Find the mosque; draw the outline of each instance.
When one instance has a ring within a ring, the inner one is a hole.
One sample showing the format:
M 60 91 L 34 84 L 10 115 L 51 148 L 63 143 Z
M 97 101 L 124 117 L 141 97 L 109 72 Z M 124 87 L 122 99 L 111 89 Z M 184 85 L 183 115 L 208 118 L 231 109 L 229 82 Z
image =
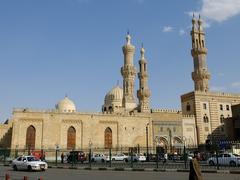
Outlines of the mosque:
M 142 47 L 140 51 L 141 57 L 139 61 L 139 72 L 134 65 L 134 60 L 135 48 L 131 41 L 131 36 L 128 34 L 126 38 L 126 42 L 122 48 L 124 59 L 123 65 L 121 68 L 121 74 L 123 78 L 123 82 L 122 86 L 115 86 L 106 94 L 101 112 L 86 113 L 77 111 L 74 102 L 67 97 L 59 101 L 53 110 L 40 111 L 29 108 L 22 108 L 14 109 L 11 118 L 5 123 L 0 125 L 0 148 L 23 149 L 55 149 L 56 147 L 69 150 L 74 149 L 82 149 L 91 147 L 104 149 L 113 148 L 119 149 L 125 147 L 144 147 L 148 146 L 153 148 L 160 147 L 166 148 L 170 147 L 174 148 L 183 144 L 187 146 L 197 146 L 212 138 L 227 139 L 228 129 L 224 125 L 224 121 L 232 116 L 231 106 L 240 103 L 240 94 L 232 94 L 220 92 L 210 92 L 208 82 L 211 76 L 207 68 L 206 58 L 207 50 L 205 40 L 205 33 L 202 27 L 202 20 L 193 17 L 191 34 L 192 44 L 192 48 L 191 53 L 193 58 L 194 68 L 192 73 L 192 77 L 195 86 L 194 91 L 187 93 L 181 96 L 182 111 L 159 109 L 151 109 L 150 104 L 151 91 L 148 86 L 148 73 L 147 60 L 145 57 L 145 49 Z M 139 85 L 136 95 L 139 103 L 136 103 L 134 85 L 136 76 L 138 77 Z

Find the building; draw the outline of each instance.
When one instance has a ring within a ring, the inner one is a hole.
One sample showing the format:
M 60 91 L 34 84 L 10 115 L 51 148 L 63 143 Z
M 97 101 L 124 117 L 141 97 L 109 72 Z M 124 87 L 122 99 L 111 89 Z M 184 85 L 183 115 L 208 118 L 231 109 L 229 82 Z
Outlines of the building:
M 54 149 L 57 147 L 63 149 L 83 149 L 93 147 L 101 149 L 106 148 L 113 148 L 118 149 L 126 147 L 155 147 L 159 146 L 167 148 L 182 145 L 184 142 L 191 146 L 196 145 L 196 137 L 194 116 L 187 115 L 183 117 L 181 111 L 159 109 L 159 110 L 150 109 L 150 99 L 151 93 L 148 87 L 148 76 L 147 61 L 145 58 L 145 50 L 142 46 L 140 53 L 141 57 L 139 61 L 139 73 L 134 65 L 133 60 L 135 48 L 131 43 L 131 36 L 128 34 L 126 38 L 127 42 L 123 47 L 124 62 L 121 68 L 121 72 L 123 79 L 123 83 L 122 87 L 118 86 L 113 87 L 105 96 L 104 103 L 101 113 L 86 113 L 77 111 L 74 102 L 67 97 L 57 103 L 55 109 L 42 111 L 25 108 L 14 109 L 12 118 L 7 122 L 0 126 L 0 146 L 14 149 Z M 134 87 L 135 76 L 138 75 L 139 87 L 137 91 L 138 103 L 136 103 Z M 190 129 L 185 137 L 182 129 L 184 122 L 187 129 L 188 125 Z
M 198 21 L 193 16 L 191 33 L 192 41 L 192 54 L 194 61 L 194 69 L 192 76 L 195 87 L 194 91 L 181 96 L 182 111 L 176 110 L 152 109 L 150 105 L 151 92 L 148 86 L 148 74 L 147 61 L 145 57 L 145 49 L 141 46 L 138 72 L 133 62 L 134 60 L 135 47 L 131 42 L 131 36 L 128 34 L 126 38 L 126 43 L 123 47 L 124 62 L 121 68 L 121 72 L 123 79 L 122 87 L 118 86 L 114 87 L 106 94 L 102 108 L 102 112 L 98 113 L 86 113 L 77 111 L 74 102 L 67 97 L 57 103 L 55 109 L 42 111 L 25 108 L 14 109 L 12 117 L 4 124 L 0 125 L 0 147 L 15 149 L 53 149 L 58 148 L 71 150 L 72 149 L 83 149 L 93 147 L 97 149 L 106 149 L 111 148 L 120 149 L 124 147 L 152 147 L 154 151 L 158 147 L 170 151 L 175 151 L 184 144 L 187 146 L 194 146 L 202 144 L 208 139 L 213 138 L 226 138 L 223 122 L 224 118 L 232 116 L 231 105 L 240 103 L 240 95 L 209 92 L 209 84 L 210 74 L 208 70 L 206 61 L 207 49 L 205 43 L 205 34 L 202 28 L 202 21 L 199 17 Z M 135 98 L 135 78 L 138 74 L 139 86 L 137 92 L 138 104 Z
M 182 114 L 194 115 L 195 117 L 197 136 L 197 140 L 198 144 L 204 144 L 208 140 L 218 140 L 227 139 L 227 138 L 224 126 L 224 119 L 232 117 L 231 106 L 235 104 L 239 104 L 240 100 L 240 94 L 235 94 L 220 92 L 209 92 L 209 85 L 210 73 L 208 70 L 206 60 L 207 50 L 205 40 L 205 34 L 202 27 L 202 21 L 200 18 L 197 20 L 193 16 L 192 23 L 192 29 L 191 33 L 192 41 L 192 48 L 191 53 L 193 58 L 194 66 L 194 70 L 192 73 L 192 78 L 194 82 L 194 87 L 195 87 L 193 92 L 187 93 L 181 96 L 182 108 Z

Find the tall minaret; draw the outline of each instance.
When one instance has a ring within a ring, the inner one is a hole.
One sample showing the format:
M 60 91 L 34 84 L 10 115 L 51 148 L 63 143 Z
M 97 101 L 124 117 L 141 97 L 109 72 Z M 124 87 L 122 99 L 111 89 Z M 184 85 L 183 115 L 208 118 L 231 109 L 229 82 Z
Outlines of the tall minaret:
M 148 79 L 147 66 L 147 62 L 144 56 L 145 52 L 145 50 L 142 45 L 142 47 L 140 52 L 141 54 L 141 59 L 139 61 L 140 72 L 138 73 L 139 83 L 139 90 L 137 92 L 137 96 L 139 100 L 139 111 L 142 112 L 150 112 L 150 110 L 149 99 L 151 94 L 149 89 L 148 86 Z
M 133 60 L 135 49 L 135 48 L 131 43 L 131 37 L 128 32 L 126 39 L 127 41 L 127 42 L 122 48 L 124 56 L 124 65 L 121 69 L 121 73 L 123 77 L 123 108 L 125 108 L 127 110 L 131 110 L 135 108 L 136 108 L 136 104 L 134 96 L 134 79 L 136 75 L 137 71 L 135 67 L 134 68 Z
M 194 82 L 195 86 L 195 91 L 197 91 L 208 92 L 209 90 L 209 82 L 208 82 L 211 76 L 207 69 L 206 58 L 207 53 L 207 49 L 205 45 L 205 34 L 203 30 L 202 23 L 202 21 L 200 17 L 200 15 L 198 20 L 196 20 L 194 16 L 193 14 L 192 25 L 192 29 L 191 33 L 192 41 L 192 48 L 191 53 L 193 58 L 194 64 L 194 72 L 192 72 L 192 78 Z

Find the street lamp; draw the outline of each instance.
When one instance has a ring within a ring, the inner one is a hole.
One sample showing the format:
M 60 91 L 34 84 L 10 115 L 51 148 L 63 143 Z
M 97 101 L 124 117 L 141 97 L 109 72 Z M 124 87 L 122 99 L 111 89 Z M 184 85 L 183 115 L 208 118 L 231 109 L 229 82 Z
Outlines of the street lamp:
M 148 129 L 149 123 L 147 123 L 146 128 L 146 142 L 147 154 L 146 161 L 149 161 L 149 156 L 148 143 Z
M 92 146 L 91 138 L 89 141 L 89 165 L 91 169 L 91 164 L 92 154 L 91 150 Z
M 55 144 L 55 149 L 56 147 L 55 151 L 56 149 L 55 156 L 55 164 L 57 167 L 57 162 L 58 164 L 57 160 L 58 156 L 59 146 L 58 144 Z
M 172 136 L 171 129 L 169 127 L 167 130 L 169 133 L 169 139 L 170 151 L 172 154 L 172 139 L 171 141 Z
M 184 164 L 186 170 L 187 168 L 187 156 L 186 149 L 185 145 L 186 141 L 187 138 L 184 136 L 182 136 L 182 140 L 184 144 L 183 154 L 184 160 Z

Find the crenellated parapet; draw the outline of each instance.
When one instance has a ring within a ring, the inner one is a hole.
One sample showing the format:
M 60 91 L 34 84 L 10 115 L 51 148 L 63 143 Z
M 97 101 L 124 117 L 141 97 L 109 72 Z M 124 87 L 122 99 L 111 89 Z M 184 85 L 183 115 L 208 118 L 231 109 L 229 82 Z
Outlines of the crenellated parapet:
M 183 113 L 179 110 L 171 109 L 151 109 L 151 112 L 154 113 L 175 113 L 180 114 Z

